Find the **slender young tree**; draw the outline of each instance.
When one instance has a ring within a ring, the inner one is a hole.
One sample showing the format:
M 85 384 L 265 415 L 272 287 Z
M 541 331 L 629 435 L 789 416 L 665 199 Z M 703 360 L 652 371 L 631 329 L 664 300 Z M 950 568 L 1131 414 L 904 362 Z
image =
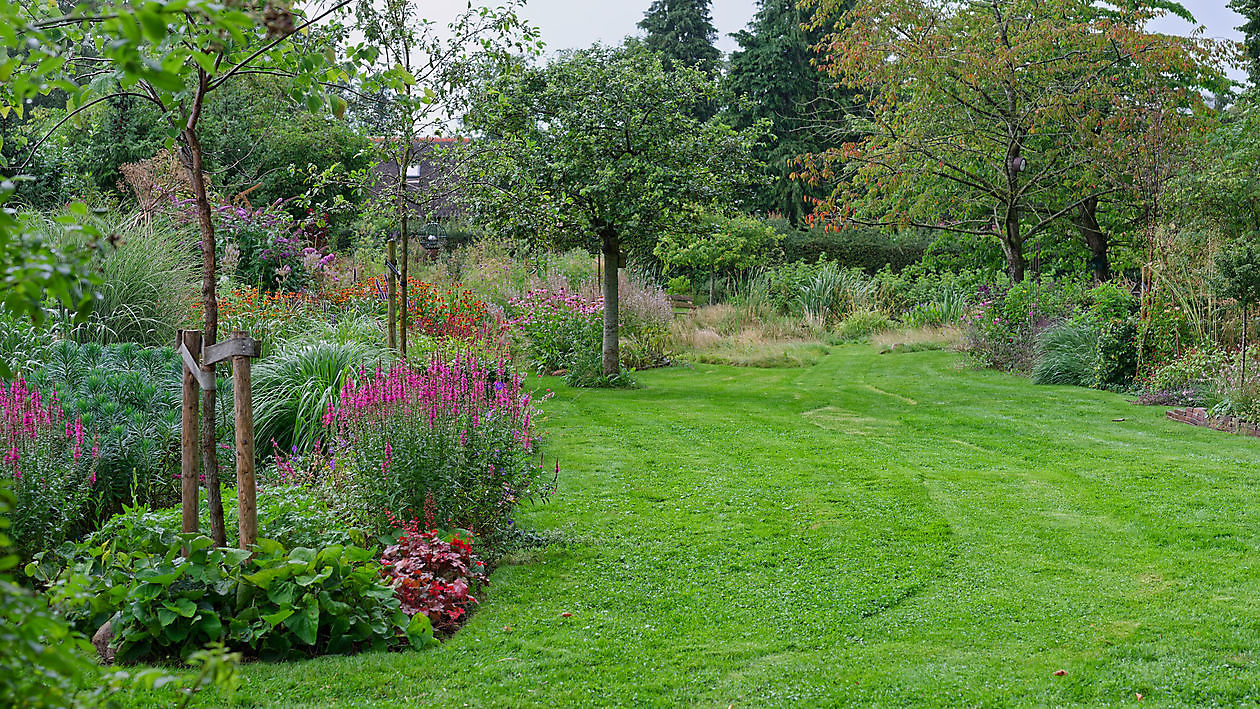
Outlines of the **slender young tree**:
M 454 118 L 466 110 L 469 89 L 480 75 L 500 75 L 517 65 L 520 54 L 531 55 L 542 51 L 537 30 L 519 17 L 520 0 L 512 0 L 498 8 L 471 6 L 444 27 L 423 18 L 421 5 L 415 0 L 386 0 L 383 6 L 371 0 L 362 0 L 357 6 L 358 26 L 370 43 L 379 49 L 362 81 L 356 106 L 381 137 L 378 160 L 398 167 L 388 180 L 386 211 L 399 228 L 401 255 L 399 303 L 396 308 L 399 352 L 406 357 L 408 345 L 409 264 L 412 253 L 412 218 L 417 216 L 431 222 L 437 209 L 454 198 L 457 167 L 467 160 L 462 139 L 437 140 L 449 132 Z M 409 171 L 422 161 L 427 179 L 408 179 Z M 396 327 L 391 316 L 390 333 Z
M 160 0 L 135 7 L 132 3 L 93 6 L 88 14 L 77 9 L 63 16 L 55 6 L 19 27 L 15 34 L 40 51 L 29 52 L 13 73 L 25 66 L 54 66 L 64 72 L 59 85 L 70 93 L 66 116 L 30 149 L 31 157 L 52 132 L 61 129 L 80 113 L 116 96 L 130 96 L 153 104 L 190 177 L 202 250 L 203 343 L 207 347 L 217 342 L 218 316 L 215 233 L 200 132 L 207 96 L 235 78 L 255 74 L 279 75 L 292 81 L 292 93 L 314 111 L 325 104 L 324 84 L 345 79 L 347 70 L 332 65 L 332 48 L 322 42 L 336 33 L 311 31 L 319 22 L 327 22 L 350 1 L 342 0 L 307 16 L 283 3 L 268 3 L 252 13 L 198 0 Z M 207 489 L 213 539 L 220 546 L 226 545 L 215 431 L 217 423 L 215 390 L 203 390 L 201 399 L 200 452 Z M 344 113 L 345 102 L 334 98 L 333 112 Z M 216 366 L 202 365 L 203 373 L 213 379 Z

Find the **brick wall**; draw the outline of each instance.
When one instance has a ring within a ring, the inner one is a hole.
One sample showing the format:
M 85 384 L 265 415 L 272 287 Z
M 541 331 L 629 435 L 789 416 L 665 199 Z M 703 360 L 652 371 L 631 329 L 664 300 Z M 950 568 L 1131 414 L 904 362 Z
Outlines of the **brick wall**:
M 1260 425 L 1248 422 L 1229 416 L 1210 416 L 1207 410 L 1203 408 L 1185 408 L 1167 411 L 1167 417 L 1173 420 L 1192 425 L 1209 428 L 1220 431 L 1256 437 L 1260 437 Z

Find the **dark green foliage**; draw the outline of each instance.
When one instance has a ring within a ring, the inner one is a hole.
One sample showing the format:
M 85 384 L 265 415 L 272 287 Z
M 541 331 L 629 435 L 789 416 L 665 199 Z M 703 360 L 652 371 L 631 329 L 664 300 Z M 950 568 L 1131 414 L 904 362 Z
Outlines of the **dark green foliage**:
M 343 123 L 324 116 L 303 112 L 269 126 L 249 178 L 252 183 L 243 187 L 260 186 L 248 196 L 253 205 L 262 206 L 299 197 L 285 208 L 295 218 L 304 219 L 308 208 L 319 211 L 322 206 L 332 205 L 339 200 L 356 201 L 357 191 L 350 176 L 356 171 L 366 170 L 372 162 L 372 144 L 368 136 Z M 348 245 L 354 213 L 342 211 L 320 212 L 321 219 L 328 230 L 328 244 L 341 249 Z M 323 181 L 313 178 L 308 166 L 319 172 L 334 167 L 344 180 Z
M 1228 7 L 1240 14 L 1245 20 L 1244 24 L 1239 28 L 1244 34 L 1243 46 L 1247 62 L 1248 77 L 1253 86 L 1260 83 L 1260 0 L 1230 0 Z
M 886 268 L 898 272 L 922 259 L 933 242 L 933 236 L 921 231 L 910 231 L 892 234 L 874 228 L 860 227 L 845 227 L 838 230 L 827 230 L 822 228 L 793 229 L 786 219 L 772 219 L 768 221 L 783 237 L 781 244 L 785 262 L 799 261 L 816 262 L 825 257 L 846 268 L 859 268 L 872 275 Z
M 721 53 L 714 45 L 718 32 L 713 24 L 710 8 L 711 0 L 655 0 L 637 26 L 646 32 L 644 43 L 650 49 L 683 67 L 695 67 L 710 75 L 715 74 Z
M 1100 285 L 1085 293 L 1084 300 L 1085 311 L 1083 315 L 1094 322 L 1101 323 L 1126 320 L 1137 311 L 1138 302 L 1135 296 L 1126 288 L 1115 282 L 1108 282 Z
M 55 391 L 68 417 L 81 417 L 89 435 L 99 435 L 100 459 L 93 494 L 97 496 L 97 516 L 110 515 L 132 499 L 154 504 L 172 502 L 176 497 L 180 419 L 179 415 L 182 365 L 172 348 L 144 349 L 132 343 L 105 346 L 62 340 L 50 350 L 46 366 L 29 375 L 30 386 L 50 394 Z M 231 412 L 230 371 L 221 368 L 218 388 L 221 410 Z M 224 429 L 219 432 L 220 440 L 231 438 L 230 417 L 225 417 Z
M 1127 318 L 1123 320 L 1113 320 L 1102 325 L 1099 330 L 1098 343 L 1098 357 L 1096 363 L 1094 386 L 1101 389 L 1116 390 L 1127 389 L 1132 383 L 1137 371 L 1137 352 L 1136 343 L 1137 327 L 1135 318 Z
M 818 131 L 809 128 L 822 112 L 842 111 L 849 99 L 847 92 L 834 88 L 811 62 L 817 56 L 811 47 L 821 39 L 821 32 L 802 29 L 802 24 L 811 22 L 814 11 L 800 6 L 795 0 L 761 0 L 759 10 L 746 29 L 732 35 L 740 47 L 732 54 L 724 88 L 732 101 L 727 116 L 736 127 L 747 127 L 762 119 L 771 121 L 769 136 L 756 145 L 756 156 L 767 164 L 771 183 L 759 189 L 754 209 L 760 212 L 777 212 L 797 226 L 813 211 L 806 198 L 825 196 L 826 189 L 813 189 L 801 181 L 792 179 L 792 159 L 802 154 L 819 152 L 831 144 Z
M 522 239 L 531 244 L 598 250 L 599 239 L 613 243 L 645 263 L 654 263 L 655 234 L 672 229 L 697 206 L 736 205 L 760 166 L 748 155 L 760 129 L 737 131 L 717 121 L 700 122 L 693 115 L 694 108 L 717 97 L 716 89 L 699 71 L 682 67 L 667 73 L 659 56 L 637 44 L 618 49 L 599 47 L 564 54 L 544 67 L 501 77 L 483 91 L 466 120 L 470 127 L 498 140 L 498 151 L 482 156 L 470 181 L 480 187 L 469 195 L 477 223 L 504 236 Z M 611 125 L 629 126 L 627 132 L 606 130 Z
M 201 131 L 207 169 L 213 174 L 214 187 L 227 198 L 255 187 L 246 198 L 257 207 L 306 195 L 303 205 L 317 206 L 356 196 L 350 181 L 312 185 L 310 165 L 318 173 L 338 164 L 345 173 L 368 168 L 371 143 L 366 135 L 331 117 L 309 112 L 292 102 L 284 82 L 275 77 L 249 76 L 227 84 L 209 95 Z M 36 179 L 21 186 L 22 201 L 37 207 L 52 208 L 85 191 L 131 198 L 131 193 L 122 180 L 120 166 L 148 159 L 164 147 L 166 136 L 163 119 L 150 102 L 129 95 L 112 98 L 82 115 L 80 130 L 61 129 L 40 149 L 30 171 Z M 0 128 L 33 141 L 42 136 L 61 113 L 59 105 L 43 120 L 12 127 L 0 122 Z M 332 215 L 331 237 L 345 237 L 350 215 Z M 288 205 L 293 216 L 305 216 L 308 206 Z
M 1253 233 L 1234 244 L 1220 251 L 1215 260 L 1215 272 L 1211 283 L 1214 291 L 1218 297 L 1235 300 L 1241 307 L 1253 306 L 1260 302 L 1260 234 Z
M 94 549 L 106 545 L 132 553 L 162 555 L 179 540 L 183 530 L 180 507 L 153 509 L 143 505 L 128 506 L 103 523 L 98 530 L 79 542 L 68 542 L 35 555 L 26 573 L 41 584 L 51 583 L 68 566 L 88 560 Z M 257 499 L 258 537 L 276 542 L 287 549 L 305 547 L 318 549 L 333 545 L 364 545 L 367 539 L 366 532 L 347 527 L 330 508 L 326 500 L 308 486 L 264 484 L 259 487 Z M 237 528 L 237 498 L 229 494 L 223 499 L 225 525 L 229 532 L 228 543 L 235 544 L 234 533 Z M 94 630 L 105 618 L 83 616 L 79 621 L 85 630 Z M 200 523 L 202 528 L 208 528 L 208 506 L 203 495 L 200 500 Z
M 390 587 L 382 581 L 374 550 L 332 544 L 317 551 L 301 547 L 288 551 L 275 541 L 261 540 L 254 550 L 215 548 L 210 538 L 181 534 L 176 541 L 158 555 L 126 550 L 109 541 L 90 550 L 86 557 L 71 564 L 62 579 L 77 575 L 90 579 L 89 595 L 71 610 L 90 623 L 114 616 L 118 659 L 125 662 L 172 658 L 184 659 L 209 642 L 221 641 L 230 647 L 267 660 L 410 645 L 419 648 L 434 642 L 427 617 L 407 618 Z

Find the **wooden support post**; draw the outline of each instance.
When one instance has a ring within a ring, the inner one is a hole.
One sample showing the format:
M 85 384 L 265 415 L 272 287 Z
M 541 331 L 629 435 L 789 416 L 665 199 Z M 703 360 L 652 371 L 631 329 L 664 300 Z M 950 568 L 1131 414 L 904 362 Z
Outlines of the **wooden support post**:
M 409 249 L 408 213 L 404 211 L 401 219 L 402 259 L 400 279 L 401 287 L 401 310 L 399 333 L 399 349 L 402 359 L 407 359 L 409 319 L 409 262 L 410 258 Z
M 396 305 L 397 291 L 396 284 L 397 280 L 396 275 L 396 239 L 392 237 L 387 242 L 387 260 L 386 267 L 388 283 L 387 294 L 388 347 L 394 350 L 397 346 L 397 324 Z
M 234 404 L 236 464 L 237 477 L 239 546 L 247 550 L 257 542 L 257 523 L 254 426 L 252 407 L 251 372 L 251 359 L 259 356 L 261 349 L 260 343 L 252 339 L 244 331 L 233 331 L 231 339 L 205 349 L 205 364 L 212 364 L 229 359 L 232 363 Z
M 198 451 L 199 432 L 198 401 L 200 388 L 198 380 L 199 367 L 191 368 L 186 361 L 183 368 L 181 451 L 181 478 L 182 532 L 196 534 L 199 530 L 199 491 L 200 463 Z M 190 353 L 200 353 L 202 346 L 202 332 L 179 330 L 176 346 Z
M 239 535 L 240 549 L 248 549 L 257 542 L 257 525 L 254 426 L 252 408 L 251 373 L 251 357 L 247 355 L 232 356 L 237 478 Z M 232 340 L 247 339 L 247 334 L 241 331 L 233 331 Z

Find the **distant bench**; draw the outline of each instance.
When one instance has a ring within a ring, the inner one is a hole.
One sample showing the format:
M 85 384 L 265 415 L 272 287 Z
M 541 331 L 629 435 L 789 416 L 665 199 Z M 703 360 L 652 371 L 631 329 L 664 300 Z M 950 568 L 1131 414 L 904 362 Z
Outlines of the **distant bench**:
M 669 297 L 671 307 L 676 315 L 686 314 L 696 309 L 697 307 L 692 296 L 684 295 L 678 295 L 670 294 Z

